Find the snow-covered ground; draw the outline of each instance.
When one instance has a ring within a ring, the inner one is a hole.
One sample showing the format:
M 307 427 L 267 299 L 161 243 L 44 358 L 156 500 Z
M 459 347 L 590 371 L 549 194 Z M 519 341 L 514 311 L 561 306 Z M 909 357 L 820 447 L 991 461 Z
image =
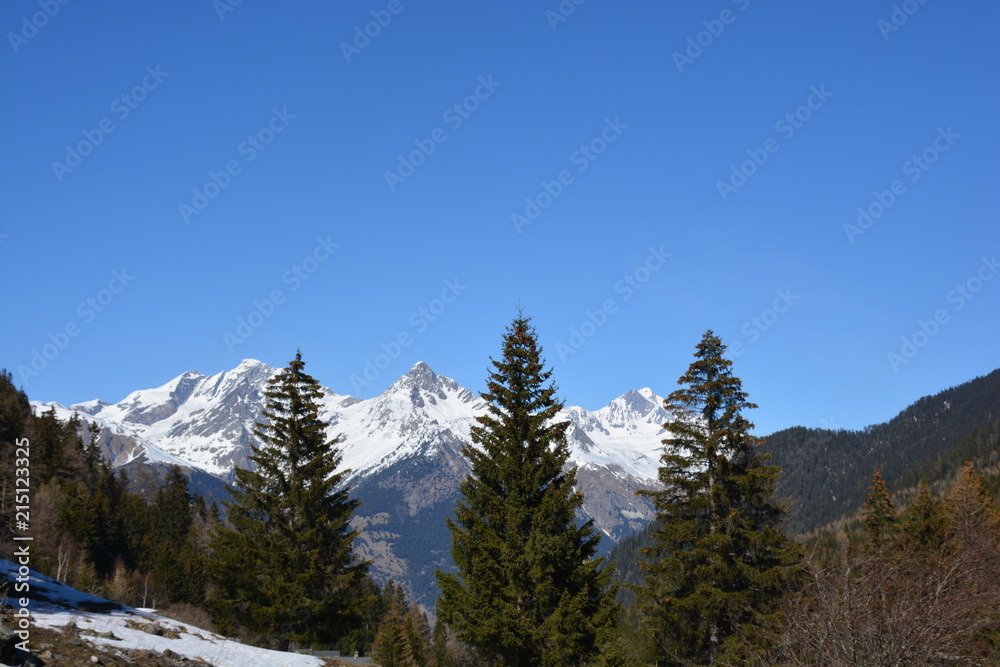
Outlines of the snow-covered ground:
M 252 665 L 266 665 L 272 667 L 320 667 L 325 664 L 320 658 L 270 650 L 245 645 L 199 628 L 158 615 L 155 611 L 125 607 L 115 611 L 94 611 L 95 606 L 109 607 L 108 601 L 86 594 L 32 570 L 28 581 L 34 598 L 29 605 L 31 627 L 59 629 L 72 623 L 77 627 L 80 637 L 96 647 L 105 647 L 109 650 L 126 649 L 161 653 L 167 650 L 191 659 L 201 659 L 216 667 L 246 667 Z M 13 592 L 18 566 L 0 558 L 0 575 L 9 580 Z M 7 604 L 17 605 L 13 596 L 22 594 L 10 592 Z M 35 648 L 29 640 L 28 649 Z

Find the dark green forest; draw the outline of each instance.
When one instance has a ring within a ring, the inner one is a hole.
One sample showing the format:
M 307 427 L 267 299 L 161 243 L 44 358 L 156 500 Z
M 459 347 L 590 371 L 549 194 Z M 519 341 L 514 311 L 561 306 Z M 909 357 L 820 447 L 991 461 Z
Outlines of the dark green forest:
M 784 471 L 776 487 L 777 496 L 789 504 L 789 517 L 786 529 L 793 533 L 808 533 L 858 509 L 865 499 L 868 481 L 876 465 L 880 466 L 887 482 L 891 485 L 898 480 L 913 486 L 922 476 L 931 481 L 957 473 L 963 461 L 987 455 L 964 443 L 973 433 L 996 424 L 1000 417 L 1000 369 L 987 375 L 920 399 L 889 421 L 860 430 L 832 430 L 797 427 L 783 430 L 766 437 L 762 450 L 772 455 L 770 461 Z

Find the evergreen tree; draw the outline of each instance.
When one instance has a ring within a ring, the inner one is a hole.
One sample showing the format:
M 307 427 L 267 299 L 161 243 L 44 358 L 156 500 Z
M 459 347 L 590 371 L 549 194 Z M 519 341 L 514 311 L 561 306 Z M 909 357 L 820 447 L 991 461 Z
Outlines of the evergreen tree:
M 953 538 L 964 549 L 977 552 L 981 551 L 996 552 L 1000 544 L 1000 511 L 987 489 L 982 479 L 975 471 L 971 462 L 967 462 L 956 477 L 954 485 L 945 496 L 945 507 L 950 523 Z
M 65 531 L 83 548 L 97 578 L 105 578 L 111 575 L 116 561 L 127 549 L 123 520 L 122 509 L 128 506 L 127 478 L 122 474 L 117 476 L 105 461 L 97 472 L 99 476 L 95 488 L 90 488 L 80 481 L 66 481 L 61 486 L 62 495 L 59 522 L 60 529 Z
M 416 602 L 411 602 L 408 608 L 404 625 L 404 632 L 409 650 L 409 664 L 418 665 L 430 665 L 432 656 L 431 645 L 431 630 L 426 615 Z
M 99 438 L 101 429 L 96 422 L 92 422 L 87 428 L 90 437 L 83 453 L 83 459 L 88 476 L 91 480 L 95 480 L 102 460 L 101 452 L 99 444 Z
M 915 547 L 925 548 L 940 547 L 948 537 L 948 520 L 942 501 L 931 493 L 925 483 L 921 481 L 916 495 L 902 516 L 902 529 L 908 544 Z
M 62 466 L 68 431 L 67 426 L 56 417 L 54 404 L 50 409 L 38 415 L 34 421 L 35 429 L 35 437 L 31 442 L 32 456 L 37 451 L 38 456 L 32 461 L 37 463 L 32 471 L 32 477 L 43 483 L 57 477 L 62 470 Z
M 211 570 L 216 586 L 209 605 L 224 631 L 240 625 L 263 640 L 285 649 L 292 643 L 316 647 L 329 647 L 360 622 L 358 597 L 369 563 L 355 561 L 351 547 L 357 534 L 348 523 L 359 501 L 350 500 L 343 481 L 349 470 L 338 470 L 342 457 L 335 440 L 327 440 L 326 426 L 319 418 L 320 385 L 305 370 L 300 352 L 289 365 L 269 381 L 263 418 L 254 431 L 262 445 L 251 445 L 254 470 L 237 468 L 232 502 L 227 502 L 229 526 L 218 526 L 213 536 Z
M 779 529 L 786 511 L 772 500 L 773 488 L 781 470 L 764 464 L 767 456 L 757 453 L 760 440 L 749 433 L 753 426 L 742 413 L 757 406 L 748 401 L 740 380 L 731 373 L 732 362 L 722 357 L 726 348 L 718 337 L 708 330 L 697 347 L 695 360 L 677 383 L 683 386 L 668 397 L 664 404 L 671 417 L 663 426 L 670 432 L 658 474 L 665 490 L 645 493 L 654 498 L 659 528 L 653 532 L 653 545 L 643 550 L 652 560 L 640 565 L 646 572 L 645 583 L 640 589 L 650 660 L 672 664 L 713 664 L 726 649 L 738 653 L 740 628 L 747 637 L 747 628 L 773 611 L 790 567 L 799 560 L 799 550 Z
M 15 524 L 16 496 L 22 494 L 23 490 L 16 487 L 16 469 L 22 467 L 24 462 L 17 452 L 18 444 L 21 438 L 29 438 L 33 465 L 38 459 L 39 451 L 34 442 L 35 432 L 34 427 L 37 419 L 34 415 L 27 395 L 15 386 L 12 375 L 4 369 L 0 373 L 0 533 L 9 538 L 9 532 Z M 0 557 L 13 560 L 14 543 L 6 538 L 0 550 Z M 38 527 L 41 507 L 33 501 L 32 513 L 34 517 L 33 526 Z M 32 546 L 37 554 L 38 542 Z M 41 480 L 32 479 L 32 486 Z M 33 469 L 32 478 L 37 474 Z
M 898 516 L 891 500 L 889 492 L 882 476 L 880 468 L 876 467 L 870 487 L 868 497 L 862 509 L 865 529 L 872 545 L 877 549 L 883 548 L 890 544 L 895 538 L 898 526 Z
M 29 400 L 23 389 L 19 389 L 15 386 L 12 374 L 3 368 L 0 372 L 0 444 L 4 449 L 3 453 L 7 455 L 7 449 L 14 450 L 16 440 L 27 435 L 35 420 Z
M 584 498 L 574 490 L 576 469 L 564 470 L 569 454 L 565 433 L 568 422 L 551 423 L 562 405 L 555 397 L 556 387 L 547 383 L 552 373 L 545 370 L 536 334 L 528 319 L 518 316 L 504 334 L 502 360 L 493 360 L 484 397 L 489 410 L 470 431 L 475 447 L 464 447 L 463 454 L 471 462 L 472 474 L 462 483 L 454 520 L 448 519 L 456 574 L 437 572 L 441 593 L 437 607 L 439 614 L 461 640 L 477 649 L 484 656 L 505 665 L 578 665 L 595 655 L 612 630 L 618 611 L 610 585 L 611 570 L 594 554 L 599 540 L 590 520 L 579 526 L 575 518 Z
M 426 616 L 414 602 L 408 606 L 404 589 L 390 580 L 383 591 L 383 600 L 388 607 L 372 647 L 372 657 L 382 667 L 426 667 L 432 664 L 431 659 L 430 632 Z
M 394 667 L 405 664 L 406 652 L 404 628 L 405 605 L 405 594 L 401 586 L 397 586 L 390 578 L 382 592 L 382 597 L 386 610 L 371 649 L 372 658 L 383 667 Z
M 431 665 L 434 667 L 454 667 L 448 651 L 448 639 L 446 627 L 442 619 L 438 617 L 434 626 L 432 638 L 433 640 L 431 657 L 432 655 Z
M 193 529 L 193 503 L 188 488 L 188 480 L 177 465 L 172 465 L 168 471 L 164 481 L 150 509 L 151 520 L 149 537 L 152 575 L 159 592 L 172 602 L 184 602 L 199 604 L 203 602 L 206 579 L 202 554 L 198 549 Z
M 187 537 L 192 525 L 192 499 L 188 489 L 188 481 L 178 465 L 172 465 L 168 470 L 163 483 L 157 493 L 152 505 L 152 519 L 151 532 L 157 540 L 165 543 L 182 541 Z
M 382 596 L 382 588 L 367 575 L 362 581 L 358 590 L 354 595 L 355 599 L 359 601 L 357 612 L 359 621 L 337 640 L 336 647 L 343 654 L 352 656 L 355 652 L 368 653 L 374 641 L 386 611 L 386 604 Z

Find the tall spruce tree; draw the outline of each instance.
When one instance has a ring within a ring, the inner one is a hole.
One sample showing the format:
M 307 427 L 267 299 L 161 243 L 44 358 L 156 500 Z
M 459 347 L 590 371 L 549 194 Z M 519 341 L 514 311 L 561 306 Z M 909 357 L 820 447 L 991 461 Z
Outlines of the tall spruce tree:
M 799 560 L 799 550 L 779 529 L 786 511 L 771 498 L 780 469 L 765 464 L 766 456 L 758 453 L 759 439 L 749 433 L 754 426 L 742 413 L 757 406 L 748 401 L 740 380 L 731 373 L 732 362 L 722 357 L 726 347 L 710 329 L 698 344 L 693 363 L 677 383 L 682 386 L 664 401 L 671 418 L 663 426 L 670 434 L 658 473 L 665 490 L 645 493 L 655 499 L 658 529 L 653 532 L 654 545 L 643 550 L 651 560 L 642 564 L 646 579 L 639 591 L 647 637 L 648 660 L 660 664 L 713 664 L 727 651 L 737 656 L 750 628 L 774 609 L 790 566 Z
M 898 515 L 893 504 L 879 466 L 876 466 L 870 487 L 867 499 L 862 508 L 865 530 L 873 547 L 880 550 L 889 546 L 896 540 L 899 523 Z
M 472 474 L 462 483 L 454 519 L 447 522 L 452 535 L 452 555 L 458 571 L 453 574 L 437 573 L 441 594 L 437 605 L 438 613 L 460 640 L 477 649 L 481 656 L 502 665 L 579 665 L 594 657 L 611 633 L 618 614 L 610 584 L 611 572 L 595 554 L 599 539 L 590 520 L 579 526 L 576 517 L 584 497 L 574 490 L 576 469 L 565 470 L 569 454 L 565 434 L 568 422 L 551 423 L 561 406 L 543 361 L 535 330 L 523 316 L 516 317 L 504 335 L 502 360 L 493 360 L 484 397 L 489 410 L 470 431 L 475 446 L 462 450 L 472 464 Z
M 290 364 L 268 382 L 266 407 L 254 432 L 263 444 L 251 447 L 254 470 L 237 468 L 232 502 L 227 502 L 229 526 L 220 525 L 211 539 L 212 554 L 210 568 L 216 588 L 209 601 L 211 609 L 225 631 L 241 626 L 263 641 L 284 649 L 292 643 L 319 648 L 332 646 L 358 622 L 359 596 L 369 563 L 356 561 L 351 548 L 357 534 L 348 524 L 359 501 L 350 500 L 343 479 L 350 471 L 338 470 L 342 457 L 335 440 L 328 440 L 324 423 L 319 419 L 318 403 L 323 395 L 318 382 L 306 373 L 300 352 Z

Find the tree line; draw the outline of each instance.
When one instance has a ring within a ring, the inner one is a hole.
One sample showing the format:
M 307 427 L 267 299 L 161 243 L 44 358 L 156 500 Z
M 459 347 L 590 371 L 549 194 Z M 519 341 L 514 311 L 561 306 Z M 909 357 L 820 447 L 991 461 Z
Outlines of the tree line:
M 382 665 L 537 665 L 634 664 L 638 661 L 713 661 L 732 653 L 738 634 L 771 614 L 800 553 L 778 528 L 785 513 L 770 499 L 779 470 L 765 464 L 743 411 L 753 408 L 723 353 L 726 347 L 709 331 L 698 346 L 695 361 L 668 400 L 670 438 L 661 470 L 665 491 L 652 494 L 662 525 L 631 614 L 642 619 L 641 641 L 630 638 L 610 563 L 596 556 L 600 537 L 590 520 L 581 520 L 584 497 L 576 489 L 576 471 L 569 464 L 568 423 L 554 420 L 563 407 L 529 319 L 519 315 L 504 332 L 500 357 L 492 360 L 483 397 L 488 409 L 471 429 L 471 442 L 462 452 L 472 466 L 450 520 L 452 569 L 436 573 L 440 590 L 433 632 L 425 616 L 391 581 L 383 589 L 383 612 L 370 651 Z M 320 388 L 299 355 L 270 381 L 252 455 L 253 470 L 239 470 L 226 523 L 215 528 L 211 540 L 209 608 L 220 629 L 273 642 L 277 646 L 332 646 L 363 621 L 368 563 L 353 557 L 350 517 L 357 503 L 348 499 L 340 451 L 319 417 Z
M 352 514 L 359 502 L 350 498 L 340 448 L 319 416 L 320 384 L 306 373 L 301 353 L 269 381 L 248 468 L 239 470 L 224 515 L 188 493 L 183 473 L 174 468 L 152 498 L 138 498 L 97 453 L 96 434 L 83 444 L 78 423 L 60 424 L 52 412 L 33 417 L 23 392 L 15 392 L 8 373 L 0 399 L 0 435 L 6 452 L 14 434 L 32 429 L 45 477 L 38 493 L 52 508 L 53 533 L 38 564 L 73 583 L 132 601 L 144 584 L 159 600 L 204 609 L 219 631 L 278 649 L 304 647 L 370 654 L 380 665 L 501 665 L 938 664 L 995 658 L 1000 630 L 1000 584 L 973 589 L 975 581 L 1000 581 L 1000 518 L 990 495 L 969 465 L 943 499 L 924 488 L 900 514 L 877 473 L 865 506 L 863 529 L 802 543 L 783 533 L 785 507 L 773 498 L 781 469 L 769 464 L 747 414 L 753 408 L 718 336 L 708 330 L 697 345 L 693 361 L 665 402 L 668 417 L 659 477 L 663 490 L 648 493 L 656 506 L 655 528 L 635 555 L 636 575 L 628 582 L 615 581 L 613 564 L 596 555 L 601 536 L 582 514 L 584 498 L 575 488 L 576 470 L 568 465 L 567 423 L 554 420 L 563 406 L 530 320 L 519 313 L 503 334 L 500 359 L 492 359 L 483 398 L 489 408 L 471 429 L 472 443 L 462 450 L 472 467 L 448 524 L 453 568 L 436 572 L 440 591 L 433 621 L 392 581 L 378 585 L 353 550 Z M 1 520 L 10 519 L 4 490 Z
M 15 442 L 27 438 L 30 451 L 30 520 L 32 566 L 89 593 L 102 594 L 139 606 L 174 604 L 200 605 L 204 600 L 205 576 L 201 545 L 213 516 L 203 499 L 189 494 L 187 479 L 177 467 L 168 471 L 164 480 L 144 496 L 130 489 L 131 483 L 124 471 L 113 471 L 100 452 L 97 426 L 84 429 L 77 414 L 65 423 L 57 419 L 54 408 L 34 415 L 25 393 L 16 389 L 8 371 L 0 374 L 0 530 L 9 537 L 15 524 Z M 4 540 L 5 557 L 9 557 L 12 541 Z
M 865 500 L 868 482 L 877 464 L 891 487 L 917 486 L 922 477 L 930 482 L 954 477 L 968 459 L 974 460 L 981 469 L 996 464 L 997 449 L 988 450 L 989 439 L 978 438 L 988 449 L 978 448 L 971 439 L 979 431 L 1000 425 L 997 398 L 1000 394 L 1000 373 L 998 369 L 962 384 L 919 399 L 887 421 L 857 430 L 848 430 L 831 425 L 827 428 L 794 427 L 769 434 L 762 449 L 771 455 L 770 462 L 782 468 L 782 474 L 776 487 L 778 496 L 789 501 L 792 509 L 785 529 L 791 533 L 809 533 L 856 511 Z

